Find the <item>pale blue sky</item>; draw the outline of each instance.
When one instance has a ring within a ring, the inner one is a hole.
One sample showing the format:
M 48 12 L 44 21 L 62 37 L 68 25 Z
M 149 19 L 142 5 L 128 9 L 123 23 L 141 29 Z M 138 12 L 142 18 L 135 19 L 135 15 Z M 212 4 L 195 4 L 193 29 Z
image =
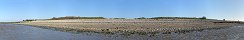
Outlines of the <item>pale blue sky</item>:
M 200 17 L 205 16 L 209 18 L 219 19 L 223 19 L 223 18 L 231 20 L 243 20 L 244 22 L 244 0 L 0 0 L 0 21 L 20 21 L 24 19 L 34 19 L 39 18 L 37 19 L 48 18 L 64 16 L 100 16 L 109 18 L 114 17 L 134 18 L 137 17 L 150 17 L 167 16 L 171 16 L 190 17 Z

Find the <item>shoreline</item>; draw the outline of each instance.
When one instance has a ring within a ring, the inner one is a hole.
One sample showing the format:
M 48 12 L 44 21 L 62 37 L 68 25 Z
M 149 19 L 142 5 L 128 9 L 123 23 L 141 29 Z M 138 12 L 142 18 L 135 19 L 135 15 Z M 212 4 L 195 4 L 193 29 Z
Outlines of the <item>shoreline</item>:
M 142 35 L 151 34 L 152 35 L 160 33 L 161 35 L 161 33 L 164 34 L 179 33 L 183 33 L 184 34 L 190 32 L 197 31 L 212 30 L 225 29 L 225 28 L 234 27 L 234 25 L 232 26 L 219 27 L 213 28 L 206 28 L 200 29 L 186 30 L 178 30 L 172 29 L 175 31 L 167 31 L 163 30 L 159 31 L 137 31 L 133 30 L 125 31 L 107 31 L 93 30 L 82 30 L 78 29 L 64 28 L 51 27 L 39 26 L 27 25 L 23 25 L 25 26 L 29 26 L 34 27 L 45 29 L 57 31 L 66 32 L 73 33 L 77 34 L 78 33 L 88 32 L 89 34 L 89 32 L 94 33 L 110 34 L 114 34 L 125 35 L 137 34 Z M 22 25 L 24 24 L 16 24 L 18 25 Z
M 83 32 L 93 32 L 108 33 L 106 32 L 113 33 L 119 32 L 126 33 L 154 33 L 161 32 L 165 33 L 176 32 L 182 32 L 195 31 L 208 29 L 212 29 L 225 28 L 233 26 L 238 25 L 237 23 L 216 23 L 210 22 L 206 20 L 200 21 L 199 20 L 195 21 L 189 20 L 191 21 L 182 22 L 178 22 L 183 20 L 173 20 L 173 22 L 161 21 L 160 22 L 152 20 L 146 20 L 146 21 L 142 20 L 143 22 L 142 24 L 140 20 L 138 22 L 134 20 L 127 22 L 119 22 L 115 21 L 111 22 L 111 20 L 105 21 L 104 23 L 104 20 L 102 21 L 94 19 L 91 20 L 95 20 L 95 22 L 91 22 L 89 19 L 89 21 L 85 20 L 57 20 L 52 21 L 48 20 L 44 21 L 25 22 L 20 23 L 16 23 L 14 24 L 25 25 L 36 27 L 44 28 L 48 29 L 61 30 L 66 31 Z M 147 21 L 153 21 L 155 21 L 151 23 Z M 79 22 L 81 21 L 86 21 L 84 22 Z M 127 21 L 129 21 L 128 20 L 124 20 Z M 185 21 L 184 19 L 183 21 Z
M 156 31 L 148 31 L 138 30 L 140 31 L 136 30 L 129 30 L 123 29 L 127 31 L 108 31 L 94 30 L 87 30 L 81 29 L 83 30 L 78 29 L 64 28 L 51 27 L 43 26 L 27 25 L 24 26 L 29 26 L 41 28 L 46 29 L 54 30 L 66 32 L 76 32 L 74 33 L 79 32 L 77 33 L 82 32 L 89 32 L 102 33 L 134 33 L 132 34 L 137 33 L 162 33 L 166 34 L 174 32 L 177 33 L 184 33 L 194 31 L 201 31 L 205 30 L 218 29 L 233 27 L 231 26 L 219 27 L 209 28 L 195 29 L 189 29 L 191 30 L 187 29 L 189 30 L 183 30 L 171 29 L 175 31 L 164 30 Z M 17 25 L 25 25 L 23 24 L 14 24 Z

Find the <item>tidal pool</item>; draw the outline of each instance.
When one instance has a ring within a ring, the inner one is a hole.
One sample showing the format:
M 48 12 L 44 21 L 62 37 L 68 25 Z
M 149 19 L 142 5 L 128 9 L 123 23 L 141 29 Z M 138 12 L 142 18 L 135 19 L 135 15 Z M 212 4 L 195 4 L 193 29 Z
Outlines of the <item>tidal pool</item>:
M 0 40 L 244 40 L 244 26 L 235 26 L 228 28 L 218 29 L 214 29 L 198 31 L 193 31 L 185 33 L 174 33 L 166 34 L 162 33 L 150 34 L 123 34 L 117 33 L 113 34 L 107 33 L 103 33 L 85 32 L 74 33 L 72 32 L 66 32 L 53 30 L 42 28 L 35 27 L 29 26 L 20 25 L 10 24 L 0 24 Z

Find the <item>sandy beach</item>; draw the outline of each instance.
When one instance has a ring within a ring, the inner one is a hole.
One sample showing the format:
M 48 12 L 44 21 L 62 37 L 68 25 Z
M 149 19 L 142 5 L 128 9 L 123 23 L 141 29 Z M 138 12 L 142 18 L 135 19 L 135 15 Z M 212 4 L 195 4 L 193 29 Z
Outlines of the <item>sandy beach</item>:
M 236 23 L 213 23 L 216 22 L 222 22 L 222 20 L 203 20 L 185 19 L 71 19 L 69 20 L 41 20 L 26 22 L 17 23 L 15 24 L 29 25 L 38 27 L 51 28 L 55 28 L 64 30 L 79 31 L 85 31 L 102 32 L 174 32 L 185 31 L 198 30 L 211 29 L 220 28 L 224 28 L 229 27 L 235 25 L 239 25 Z

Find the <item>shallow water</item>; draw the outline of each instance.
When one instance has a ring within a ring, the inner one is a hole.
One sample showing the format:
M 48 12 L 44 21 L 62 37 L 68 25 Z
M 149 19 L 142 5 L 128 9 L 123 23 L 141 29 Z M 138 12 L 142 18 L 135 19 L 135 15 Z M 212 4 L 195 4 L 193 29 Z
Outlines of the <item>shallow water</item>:
M 20 25 L 8 24 L 0 24 L 0 40 L 164 40 L 162 39 L 167 40 L 244 40 L 244 26 L 236 26 L 228 28 L 220 29 L 215 29 L 199 31 L 194 31 L 186 33 L 175 33 L 165 34 L 161 33 L 151 34 L 143 34 L 145 35 L 137 34 L 122 34 L 118 33 L 114 34 L 98 33 L 88 32 L 77 33 L 65 32 L 52 30 L 40 28 L 36 27 Z

